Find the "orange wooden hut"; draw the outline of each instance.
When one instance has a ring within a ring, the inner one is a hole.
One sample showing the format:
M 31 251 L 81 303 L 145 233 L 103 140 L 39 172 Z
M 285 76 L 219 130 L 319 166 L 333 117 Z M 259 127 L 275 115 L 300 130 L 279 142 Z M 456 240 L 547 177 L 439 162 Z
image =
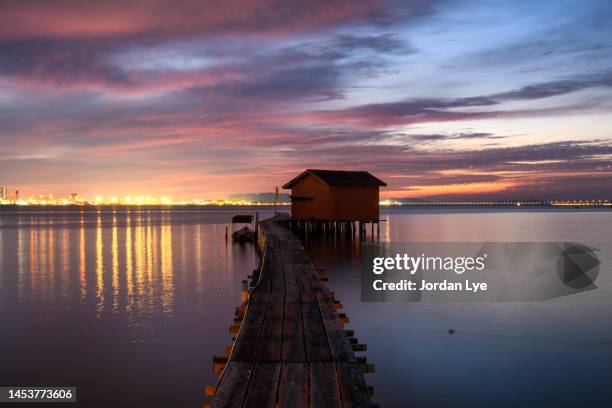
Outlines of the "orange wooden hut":
M 283 189 L 291 189 L 292 220 L 355 221 L 379 222 L 379 188 L 387 184 L 366 171 L 345 171 L 308 169 L 284 185 Z

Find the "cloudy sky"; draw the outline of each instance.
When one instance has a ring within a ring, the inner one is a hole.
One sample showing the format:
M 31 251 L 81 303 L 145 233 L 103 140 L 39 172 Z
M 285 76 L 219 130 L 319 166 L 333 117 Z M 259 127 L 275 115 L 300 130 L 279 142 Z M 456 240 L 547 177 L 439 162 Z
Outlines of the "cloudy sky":
M 612 5 L 607 1 L 466 1 L 382 0 L 312 1 L 247 0 L 231 1 L 51 1 L 3 0 L 0 4 L 0 184 L 18 187 L 24 194 L 80 192 L 84 196 L 141 194 L 166 195 L 175 198 L 219 198 L 235 193 L 272 191 L 305 168 L 366 169 L 388 182 L 386 197 L 555 198 L 612 199 Z

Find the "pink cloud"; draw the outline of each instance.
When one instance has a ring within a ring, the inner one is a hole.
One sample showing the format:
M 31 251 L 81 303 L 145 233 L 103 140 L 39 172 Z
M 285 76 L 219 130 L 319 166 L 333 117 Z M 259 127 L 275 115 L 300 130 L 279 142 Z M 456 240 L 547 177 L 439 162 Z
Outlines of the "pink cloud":
M 331 2 L 319 0 L 279 2 L 275 0 L 189 1 L 175 1 L 163 0 L 126 2 L 114 0 L 102 2 L 77 2 L 66 0 L 50 1 L 4 1 L 0 7 L 0 38 L 54 36 L 58 37 L 107 36 L 133 36 L 143 34 L 167 36 L 195 34 L 233 34 L 276 35 L 291 30 L 309 30 L 328 25 L 366 19 L 382 21 L 386 13 L 381 6 L 383 2 L 364 0 L 359 1 L 345 0 Z

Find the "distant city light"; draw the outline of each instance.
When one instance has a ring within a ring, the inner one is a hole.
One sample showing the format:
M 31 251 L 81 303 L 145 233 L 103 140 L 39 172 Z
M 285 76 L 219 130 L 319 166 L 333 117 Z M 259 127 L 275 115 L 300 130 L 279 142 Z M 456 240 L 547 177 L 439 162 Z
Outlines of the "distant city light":
M 175 201 L 171 198 L 166 196 L 155 197 L 151 196 L 131 195 L 127 195 L 122 198 L 115 196 L 108 198 L 97 194 L 93 200 L 91 200 L 80 196 L 76 193 L 72 193 L 67 197 L 62 198 L 56 197 L 52 194 L 40 194 L 22 199 L 18 198 L 18 194 L 0 196 L 0 205 L 43 205 L 48 206 L 71 205 L 130 205 L 134 206 L 153 205 L 238 205 L 274 205 L 274 202 L 264 202 L 244 200 L 223 199 L 215 200 L 194 199 L 188 200 L 179 200 Z M 289 205 L 289 202 L 279 202 L 278 205 Z
M 122 198 L 117 196 L 111 196 L 107 198 L 101 195 L 96 195 L 92 201 L 75 193 L 71 193 L 66 197 L 58 197 L 52 194 L 39 194 L 24 198 L 20 197 L 18 190 L 0 186 L 0 205 L 18 205 L 22 206 L 31 205 L 50 206 L 73 205 L 114 205 L 137 206 L 172 205 L 198 205 L 221 206 L 248 206 L 274 205 L 274 201 L 252 201 L 240 199 L 222 199 L 208 200 L 196 198 L 187 200 L 175 200 L 167 196 L 161 196 L 157 197 L 141 195 L 127 195 Z M 489 200 L 478 201 L 466 200 L 434 200 L 428 201 L 424 200 L 394 199 L 386 198 L 379 201 L 379 206 L 408 206 L 417 207 L 440 206 L 505 206 L 528 207 L 540 206 L 563 207 L 603 207 L 612 208 L 612 203 L 608 200 L 555 200 L 551 201 L 539 200 L 501 200 L 497 201 Z M 283 201 L 276 204 L 280 205 L 288 205 L 292 203 Z

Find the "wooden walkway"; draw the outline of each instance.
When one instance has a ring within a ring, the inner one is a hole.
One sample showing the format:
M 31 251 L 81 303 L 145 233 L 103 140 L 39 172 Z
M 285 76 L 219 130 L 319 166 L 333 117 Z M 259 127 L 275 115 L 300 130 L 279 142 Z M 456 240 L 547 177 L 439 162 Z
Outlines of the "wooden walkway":
M 306 256 L 300 241 L 288 230 L 274 220 L 266 220 L 261 222 L 258 244 L 262 253 L 261 269 L 255 285 L 249 294 L 244 317 L 227 362 L 220 376 L 211 405 L 218 407 L 371 407 L 371 403 L 364 377 L 364 359 L 355 357 L 354 350 L 361 346 L 347 336 L 332 293 L 325 286 L 311 261 Z

